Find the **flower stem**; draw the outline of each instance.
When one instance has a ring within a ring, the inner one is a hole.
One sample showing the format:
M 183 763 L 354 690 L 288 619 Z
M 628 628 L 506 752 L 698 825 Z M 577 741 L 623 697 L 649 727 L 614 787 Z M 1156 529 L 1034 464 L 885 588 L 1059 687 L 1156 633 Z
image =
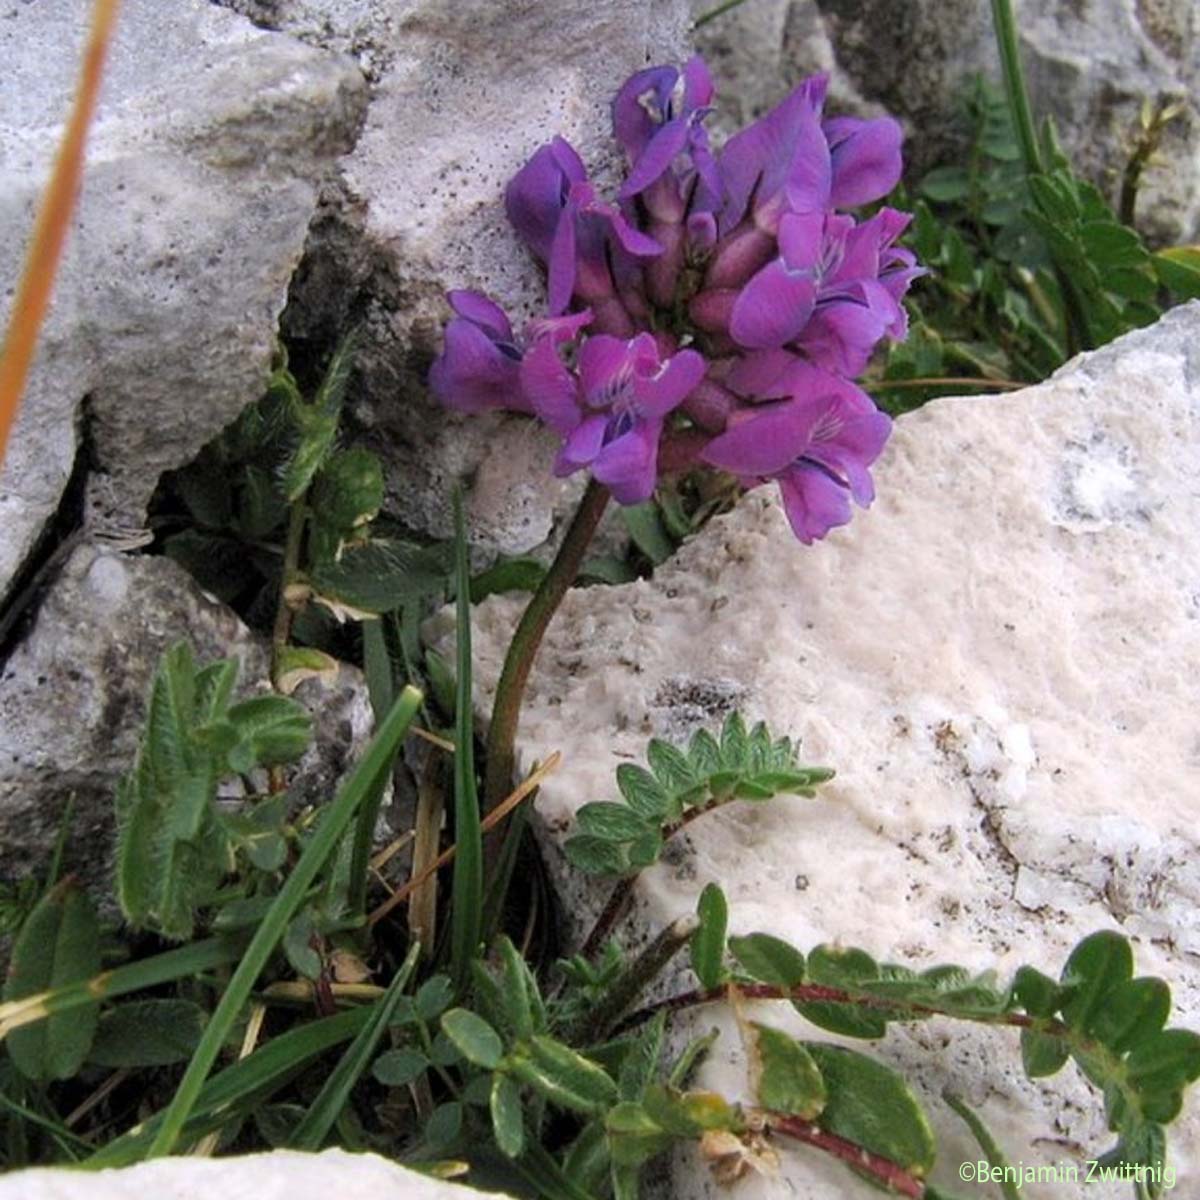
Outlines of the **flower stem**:
M 522 699 L 532 666 L 549 623 L 577 575 L 585 554 L 609 500 L 607 488 L 591 480 L 551 566 L 526 607 L 509 646 L 496 691 L 486 746 L 486 767 L 484 789 L 484 812 L 490 811 L 511 791 L 515 762 L 515 741 Z

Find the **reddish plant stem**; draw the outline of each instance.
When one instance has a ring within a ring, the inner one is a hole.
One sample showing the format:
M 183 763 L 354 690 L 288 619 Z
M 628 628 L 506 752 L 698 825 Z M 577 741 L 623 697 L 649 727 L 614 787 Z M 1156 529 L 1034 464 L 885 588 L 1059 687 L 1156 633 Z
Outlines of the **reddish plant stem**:
M 867 1174 L 887 1190 L 917 1200 L 924 1196 L 926 1191 L 924 1183 L 897 1163 L 799 1117 L 769 1112 L 764 1114 L 767 1129 L 805 1143 L 819 1149 L 851 1167 Z
M 737 984 L 737 994 L 744 999 L 785 1000 L 801 1003 L 826 1002 L 892 1013 L 897 1020 L 942 1016 L 981 1023 L 1028 1029 L 1054 1037 L 1070 1037 L 1072 1031 L 1058 1019 L 1036 1017 L 1016 1012 L 978 1013 L 965 1018 L 962 1014 L 928 1005 L 904 1003 L 820 984 L 803 984 L 787 987 L 759 983 Z M 726 1000 L 729 988 L 722 986 L 709 989 L 697 989 L 663 999 L 632 1014 L 622 1022 L 616 1032 L 623 1032 L 650 1019 L 660 1011 L 674 1013 L 704 1004 Z M 1086 1050 L 1088 1043 L 1079 1042 L 1077 1048 Z

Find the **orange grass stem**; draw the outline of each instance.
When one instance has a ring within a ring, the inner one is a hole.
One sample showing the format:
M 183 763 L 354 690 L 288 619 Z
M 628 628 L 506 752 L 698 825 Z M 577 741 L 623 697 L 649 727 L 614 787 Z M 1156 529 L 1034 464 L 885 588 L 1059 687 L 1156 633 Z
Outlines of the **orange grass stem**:
M 86 136 L 96 105 L 104 63 L 115 25 L 120 0 L 95 0 L 92 23 L 73 105 L 48 188 L 42 201 L 0 355 L 0 461 L 2 465 L 40 330 L 48 307 L 82 174 Z

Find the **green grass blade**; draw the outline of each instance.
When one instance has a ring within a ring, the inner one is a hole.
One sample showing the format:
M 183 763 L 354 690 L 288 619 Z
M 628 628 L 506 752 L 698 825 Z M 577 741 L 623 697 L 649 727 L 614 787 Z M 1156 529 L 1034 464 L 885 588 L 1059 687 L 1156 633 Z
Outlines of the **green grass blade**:
M 399 1000 L 416 967 L 421 945 L 415 942 L 385 993 L 372 1008 L 370 1018 L 340 1059 L 289 1140 L 290 1148 L 314 1152 L 319 1150 L 346 1105 L 351 1091 L 371 1062 L 381 1038 L 390 1024 Z
M 453 877 L 451 927 L 451 975 L 460 994 L 469 986 L 471 961 L 477 955 L 481 934 L 483 891 L 483 876 L 481 823 L 474 767 L 470 584 L 465 521 L 461 491 L 456 489 L 454 497 L 455 543 L 457 677 L 455 755 L 455 838 L 457 846 Z
M 330 858 L 359 807 L 389 767 L 423 699 L 419 690 L 408 686 L 400 695 L 365 754 L 324 815 L 314 835 L 277 896 L 238 965 L 167 1110 L 148 1157 L 171 1153 L 226 1039 L 265 964 L 324 864 Z
M 148 959 L 103 972 L 88 979 L 0 1005 L 0 1040 L 12 1030 L 54 1014 L 194 975 L 237 960 L 241 954 L 241 947 L 218 937 L 183 946 Z
M 221 1127 L 234 1117 L 261 1104 L 326 1051 L 357 1036 L 370 1021 L 374 1007 L 361 1007 L 306 1023 L 275 1038 L 206 1081 L 181 1135 L 183 1140 L 190 1143 Z M 126 1166 L 141 1160 L 163 1121 L 161 1112 L 97 1151 L 81 1165 L 88 1170 Z

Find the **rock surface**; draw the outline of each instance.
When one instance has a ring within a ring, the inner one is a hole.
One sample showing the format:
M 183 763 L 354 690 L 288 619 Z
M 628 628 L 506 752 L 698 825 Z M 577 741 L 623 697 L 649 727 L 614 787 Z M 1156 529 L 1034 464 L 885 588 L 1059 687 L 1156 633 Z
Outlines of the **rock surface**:
M 602 184 L 614 181 L 618 154 L 610 136 L 609 101 L 626 77 L 649 62 L 679 61 L 687 54 L 687 0 L 609 0 L 601 5 L 585 0 L 435 3 L 430 0 L 225 0 L 254 19 L 314 43 L 353 53 L 373 81 L 373 97 L 363 134 L 343 161 L 340 182 L 327 190 L 283 324 L 290 338 L 326 344 L 352 319 L 362 320 L 366 337 L 358 361 L 362 388 L 354 411 L 362 435 L 387 461 L 390 499 L 407 522 L 442 537 L 450 534 L 450 485 L 456 477 L 477 477 L 484 484 L 467 498 L 479 545 L 510 554 L 527 550 L 547 538 L 563 489 L 539 466 L 553 460 L 553 441 L 523 421 L 449 418 L 425 395 L 425 373 L 439 345 L 448 287 L 486 289 L 511 311 L 516 325 L 545 308 L 541 274 L 508 227 L 502 203 L 505 184 L 536 148 L 558 133 L 569 139 Z
M 129 556 L 84 543 L 74 551 L 40 607 L 35 624 L 0 671 L 0 879 L 42 870 L 60 827 L 68 798 L 75 797 L 65 862 L 103 896 L 111 894 L 110 855 L 113 842 L 113 796 L 118 779 L 132 766 L 141 734 L 151 682 L 162 653 L 179 640 L 189 640 L 199 663 L 232 656 L 240 660 L 239 691 L 247 695 L 262 689 L 269 663 L 267 648 L 229 609 L 204 595 L 181 567 L 165 557 Z M 313 711 L 316 739 L 297 767 L 293 793 L 300 804 L 327 800 L 370 736 L 374 723 L 360 673 L 343 666 L 336 684 L 328 688 L 315 681 L 305 682 L 295 695 Z
M 157 1200 L 324 1200 L 331 1195 L 348 1196 L 358 1200 L 464 1200 L 488 1194 L 405 1169 L 377 1155 L 330 1150 L 315 1155 L 290 1151 L 217 1159 L 187 1157 L 160 1159 L 125 1169 L 88 1172 L 53 1169 L 23 1171 L 0 1178 L 1 1200 L 130 1200 L 134 1197 L 152 1196 Z
M 832 100 L 837 107 L 865 113 L 880 105 L 904 119 L 910 135 L 905 151 L 914 170 L 922 171 L 937 161 L 952 161 L 962 84 L 980 70 L 998 79 L 999 65 L 987 0 L 853 0 L 754 0 L 704 25 L 696 41 L 719 71 L 721 107 L 741 106 L 743 119 L 762 111 L 800 78 L 815 70 L 833 70 Z M 1138 214 L 1140 227 L 1160 241 L 1191 241 L 1200 230 L 1200 110 L 1195 99 L 1200 82 L 1200 19 L 1192 0 L 1015 0 L 1021 45 L 1036 113 L 1052 115 L 1076 164 L 1115 199 L 1143 100 L 1180 99 L 1186 108 L 1170 127 L 1162 147 L 1163 166 L 1146 173 Z M 696 16 L 713 8 L 712 0 L 692 0 Z
M 96 529 L 137 528 L 161 472 L 186 462 L 262 390 L 274 345 L 276 325 L 316 204 L 318 184 L 338 154 L 352 145 L 366 102 L 366 83 L 354 63 L 260 29 L 204 0 L 126 0 L 89 142 L 83 186 L 50 312 L 0 480 L 0 602 L 61 499 L 82 441 L 89 470 L 87 522 Z M 0 54 L 6 80 L 0 91 L 0 240 L 9 250 L 0 263 L 0 321 L 5 322 L 34 216 L 73 92 L 85 28 L 74 0 L 8 5 L 0 25 Z
M 713 728 L 732 707 L 804 742 L 802 759 L 838 768 L 818 799 L 735 806 L 693 823 L 662 863 L 642 876 L 627 937 L 635 938 L 690 910 L 704 884 L 717 879 L 730 897 L 732 931 L 767 930 L 803 948 L 834 939 L 919 968 L 946 961 L 1010 973 L 1024 961 L 1056 974 L 1073 943 L 1096 928 L 1118 928 L 1134 940 L 1139 970 L 1171 981 L 1180 1025 L 1200 1024 L 1200 728 L 1200 572 L 1200 303 L 1070 364 L 1044 384 L 1004 397 L 939 400 L 902 419 L 876 471 L 876 505 L 809 550 L 794 542 L 775 498 L 756 491 L 691 542 L 649 582 L 572 592 L 551 628 L 531 682 L 519 740 L 525 762 L 561 748 L 566 762 L 539 793 L 538 820 L 554 869 L 565 876 L 557 849 L 581 803 L 615 797 L 614 767 L 642 755 L 649 735 L 682 739 L 701 723 Z M 956 1164 L 979 1156 L 938 1096 L 948 1084 L 977 1106 L 1012 1158 L 1034 1163 L 1072 1162 L 1072 1146 L 1108 1148 L 1097 1100 L 1071 1071 L 1035 1087 L 1021 1077 L 1015 1038 L 938 1023 L 892 1032 L 880 1049 L 886 1059 L 914 1070 L 943 1144 L 936 1179 L 954 1193 Z M 742 1184 L 741 1197 L 867 1197 L 877 1193 L 809 1154 L 787 1154 L 783 1178 Z M 476 612 L 475 646 L 482 700 L 492 690 L 518 606 L 513 598 L 492 598 Z M 745 1095 L 745 1065 L 729 1022 L 705 1081 L 735 1095 Z M 1200 1142 L 1195 1098 L 1170 1140 L 1183 1178 Z M 563 911 L 586 925 L 606 891 L 566 881 Z M 671 1194 L 690 1198 L 717 1192 L 690 1154 L 679 1166 Z M 1021 1194 L 1049 1198 L 1061 1191 L 1030 1186 Z

